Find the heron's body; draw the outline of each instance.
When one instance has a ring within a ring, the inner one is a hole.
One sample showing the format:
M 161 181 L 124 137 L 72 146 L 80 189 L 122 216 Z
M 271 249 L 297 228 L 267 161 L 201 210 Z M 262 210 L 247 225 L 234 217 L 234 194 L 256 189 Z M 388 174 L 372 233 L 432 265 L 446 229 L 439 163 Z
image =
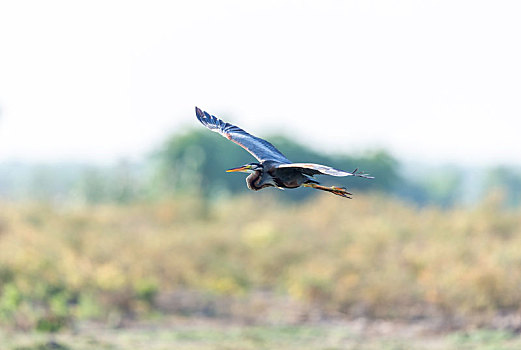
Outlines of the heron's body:
M 309 187 L 330 192 L 340 196 L 349 198 L 350 193 L 343 188 L 333 186 L 329 187 L 321 186 L 317 181 L 312 178 L 314 175 L 321 174 L 335 176 L 355 176 L 369 178 L 373 178 L 365 174 L 357 172 L 358 169 L 350 173 L 323 165 L 311 163 L 293 163 L 289 160 L 268 141 L 258 138 L 231 124 L 225 122 L 203 111 L 196 107 L 196 113 L 197 117 L 201 123 L 211 130 L 217 132 L 245 149 L 255 157 L 260 163 L 250 163 L 243 166 L 227 170 L 229 172 L 235 172 L 237 171 L 251 173 L 246 179 L 247 187 L 252 190 L 257 191 L 267 187 L 288 188 L 297 188 L 302 186 Z
M 295 169 L 285 168 L 278 168 L 279 163 L 272 161 L 266 161 L 260 163 L 258 168 L 251 173 L 246 179 L 246 182 L 249 189 L 256 191 L 267 187 L 290 188 L 297 188 L 306 183 L 318 183 Z

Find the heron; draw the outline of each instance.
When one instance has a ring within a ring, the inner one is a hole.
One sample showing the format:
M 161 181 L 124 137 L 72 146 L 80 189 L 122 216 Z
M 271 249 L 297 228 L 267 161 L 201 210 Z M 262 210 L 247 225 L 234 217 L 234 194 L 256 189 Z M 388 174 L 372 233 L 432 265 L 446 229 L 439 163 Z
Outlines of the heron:
M 329 187 L 323 186 L 312 177 L 316 175 L 327 175 L 340 177 L 351 176 L 373 179 L 373 177 L 357 170 L 358 168 L 351 172 L 340 170 L 324 165 L 312 163 L 294 163 L 289 160 L 276 148 L 270 142 L 252 135 L 240 128 L 224 121 L 200 109 L 195 107 L 196 115 L 199 121 L 210 130 L 218 133 L 242 147 L 257 159 L 257 163 L 250 163 L 234 168 L 226 170 L 226 172 L 239 172 L 250 173 L 246 180 L 247 186 L 250 190 L 257 191 L 269 187 L 275 187 L 281 189 L 291 189 L 301 187 L 307 187 L 332 193 L 345 198 L 351 198 L 351 194 L 343 187 L 333 186 Z

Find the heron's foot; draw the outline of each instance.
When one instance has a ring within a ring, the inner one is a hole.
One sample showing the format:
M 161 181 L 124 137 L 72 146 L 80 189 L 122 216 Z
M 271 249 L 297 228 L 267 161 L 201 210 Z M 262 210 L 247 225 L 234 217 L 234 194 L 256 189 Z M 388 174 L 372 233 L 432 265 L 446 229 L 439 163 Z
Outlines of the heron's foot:
M 334 194 L 347 198 L 351 199 L 351 197 L 352 193 L 348 192 L 345 188 L 341 187 L 332 186 L 330 191 Z
M 338 195 L 342 197 L 351 199 L 351 197 L 352 193 L 349 193 L 346 189 L 342 187 L 338 187 L 334 186 L 330 187 L 323 186 L 313 183 L 307 183 L 309 184 L 304 184 L 303 186 L 317 189 L 333 193 L 333 194 Z
M 374 179 L 374 177 L 364 173 L 358 170 L 360 169 L 356 168 L 351 174 L 354 176 L 370 179 Z

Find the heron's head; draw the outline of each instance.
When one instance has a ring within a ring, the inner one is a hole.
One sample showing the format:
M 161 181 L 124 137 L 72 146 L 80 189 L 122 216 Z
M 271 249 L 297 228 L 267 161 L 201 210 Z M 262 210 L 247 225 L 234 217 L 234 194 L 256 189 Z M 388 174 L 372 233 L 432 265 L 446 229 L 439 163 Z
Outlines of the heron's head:
M 237 172 L 254 173 L 255 171 L 262 170 L 262 165 L 258 163 L 250 163 L 239 167 L 226 170 L 226 172 Z

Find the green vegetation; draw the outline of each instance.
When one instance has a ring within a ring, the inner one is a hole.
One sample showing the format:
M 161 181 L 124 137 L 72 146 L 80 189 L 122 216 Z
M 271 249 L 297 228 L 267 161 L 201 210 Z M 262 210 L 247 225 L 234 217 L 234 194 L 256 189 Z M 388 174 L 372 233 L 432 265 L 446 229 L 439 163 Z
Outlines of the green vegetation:
M 326 195 L 298 204 L 277 203 L 268 195 L 252 195 L 208 204 L 194 198 L 120 206 L 59 207 L 48 205 L 3 204 L 0 219 L 2 224 L 0 266 L 0 319 L 3 324 L 22 329 L 36 329 L 53 332 L 85 318 L 118 324 L 126 319 L 144 318 L 166 309 L 183 314 L 195 313 L 215 317 L 223 316 L 255 321 L 293 322 L 308 319 L 313 312 L 328 316 L 410 319 L 422 317 L 440 317 L 446 320 L 463 320 L 467 324 L 490 324 L 496 314 L 516 311 L 521 302 L 521 270 L 517 268 L 521 262 L 521 216 L 519 211 L 501 210 L 501 198 L 492 196 L 475 209 L 440 210 L 433 207 L 418 209 L 380 195 L 360 196 L 350 202 Z M 298 311 L 278 315 L 270 311 L 269 303 L 278 298 L 287 298 L 289 305 L 298 305 Z M 158 304 L 168 293 L 185 290 L 197 298 L 183 306 L 175 297 L 169 301 L 170 305 Z M 252 301 L 261 290 L 272 297 L 260 304 Z

